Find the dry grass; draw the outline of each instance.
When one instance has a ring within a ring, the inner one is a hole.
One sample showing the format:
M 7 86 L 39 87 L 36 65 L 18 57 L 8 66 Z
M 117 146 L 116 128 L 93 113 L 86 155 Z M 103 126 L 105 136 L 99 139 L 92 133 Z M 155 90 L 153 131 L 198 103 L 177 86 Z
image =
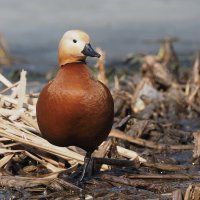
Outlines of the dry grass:
M 81 151 L 79 151 L 75 148 L 70 148 L 60 147 L 50 144 L 46 139 L 42 138 L 37 124 L 36 117 L 36 105 L 38 94 L 26 94 L 26 86 L 27 82 L 26 77 L 26 72 L 22 70 L 21 74 L 20 79 L 17 83 L 12 83 L 1 74 L 0 75 L 0 81 L 4 86 L 3 90 L 0 93 L 0 153 L 2 158 L 0 160 L 0 166 L 7 170 L 11 163 L 13 159 L 15 160 L 22 155 L 31 158 L 44 167 L 56 176 L 61 172 L 65 171 L 69 173 L 74 172 L 77 168 L 78 164 L 82 164 L 84 159 L 84 153 Z M 118 153 L 122 156 L 129 159 L 133 160 L 139 158 L 139 162 L 145 162 L 145 159 L 138 157 L 137 153 L 119 146 L 117 146 Z M 111 145 L 111 143 L 105 151 L 104 150 L 105 142 L 94 155 L 98 155 L 105 156 L 109 149 Z M 61 162 L 64 158 L 70 165 L 70 167 L 66 167 Z M 108 169 L 108 165 L 102 165 L 102 170 Z M 46 176 L 50 176 L 47 173 Z

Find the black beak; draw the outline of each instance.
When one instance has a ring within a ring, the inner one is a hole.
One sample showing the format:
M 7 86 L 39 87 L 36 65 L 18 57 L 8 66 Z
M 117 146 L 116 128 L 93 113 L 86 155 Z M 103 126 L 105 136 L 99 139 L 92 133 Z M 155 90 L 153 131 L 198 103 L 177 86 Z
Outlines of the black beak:
M 95 51 L 92 47 L 91 44 L 86 44 L 82 52 L 85 56 L 96 57 L 98 57 L 99 59 L 100 55 L 100 54 Z

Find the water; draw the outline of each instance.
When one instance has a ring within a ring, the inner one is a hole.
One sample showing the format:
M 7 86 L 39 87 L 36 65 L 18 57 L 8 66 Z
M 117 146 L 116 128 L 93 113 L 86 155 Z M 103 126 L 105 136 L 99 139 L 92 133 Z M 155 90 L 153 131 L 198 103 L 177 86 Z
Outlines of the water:
M 41 0 L 18 0 L 0 0 L 0 30 L 6 37 L 8 41 L 11 54 L 25 59 L 29 62 L 28 67 L 40 71 L 44 71 L 57 65 L 57 46 L 60 38 L 66 30 L 77 28 L 85 30 L 91 35 L 93 46 L 100 46 L 107 52 L 107 62 L 123 59 L 128 52 L 152 52 L 157 51 L 158 44 L 146 43 L 145 40 L 153 40 L 169 36 L 176 36 L 180 38 L 180 42 L 176 43 L 175 48 L 179 53 L 192 52 L 200 48 L 200 4 L 198 0 L 137 0 L 133 1 L 129 0 L 103 0 L 99 1 L 89 0 Z

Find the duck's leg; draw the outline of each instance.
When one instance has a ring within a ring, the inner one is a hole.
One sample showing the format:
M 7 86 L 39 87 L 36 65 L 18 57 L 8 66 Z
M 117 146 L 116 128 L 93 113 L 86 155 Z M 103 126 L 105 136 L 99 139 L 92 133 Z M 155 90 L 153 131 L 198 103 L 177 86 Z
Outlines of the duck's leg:
M 91 159 L 91 156 L 92 152 L 87 152 L 85 156 L 84 161 L 83 169 L 80 179 L 79 178 L 79 183 L 83 183 L 84 178 L 87 171 L 88 166 Z

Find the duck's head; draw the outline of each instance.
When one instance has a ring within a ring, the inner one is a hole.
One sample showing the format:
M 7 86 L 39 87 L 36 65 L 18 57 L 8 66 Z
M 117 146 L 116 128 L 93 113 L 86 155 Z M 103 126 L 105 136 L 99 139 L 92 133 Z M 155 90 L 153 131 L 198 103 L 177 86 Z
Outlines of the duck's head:
M 88 34 L 82 31 L 78 30 L 70 30 L 65 33 L 60 41 L 58 49 L 58 57 L 59 65 L 61 66 L 65 64 L 72 63 L 80 62 L 85 61 L 85 60 L 87 56 L 94 57 L 100 57 L 100 54 L 99 54 L 94 50 L 90 44 L 90 38 Z

